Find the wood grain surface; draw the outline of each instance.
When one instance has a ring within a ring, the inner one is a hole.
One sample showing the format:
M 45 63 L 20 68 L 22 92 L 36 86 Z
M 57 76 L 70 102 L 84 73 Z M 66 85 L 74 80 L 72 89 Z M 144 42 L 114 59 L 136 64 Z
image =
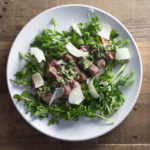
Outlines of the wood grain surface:
M 63 150 L 72 150 L 76 149 L 83 150 L 142 150 L 150 150 L 150 80 L 150 0 L 81 0 L 0 0 L 0 150 L 24 150 L 28 149 L 37 150 L 41 149 L 46 150 L 50 149 Z M 39 13 L 49 8 L 64 4 L 69 4 L 74 3 L 82 4 L 91 5 L 104 10 L 110 13 L 121 21 L 128 29 L 131 33 L 135 39 L 139 48 L 142 59 L 143 65 L 143 82 L 141 91 L 137 102 L 135 106 L 130 114 L 117 128 L 105 135 L 101 137 L 92 140 L 81 142 L 69 142 L 57 140 L 46 136 L 40 133 L 27 124 L 19 114 L 12 103 L 7 89 L 6 78 L 6 68 L 7 58 L 12 44 L 14 40 L 18 33 L 25 24 L 32 18 Z

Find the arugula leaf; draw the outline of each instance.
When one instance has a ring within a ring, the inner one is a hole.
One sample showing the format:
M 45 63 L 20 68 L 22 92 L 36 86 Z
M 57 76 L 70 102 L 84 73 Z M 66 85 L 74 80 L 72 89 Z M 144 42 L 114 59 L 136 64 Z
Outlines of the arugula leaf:
M 131 72 L 125 75 L 126 76 L 121 76 L 117 83 L 116 82 L 117 86 L 126 86 L 131 85 L 134 81 L 133 77 L 132 79 L 134 73 L 132 70 Z
M 123 40 L 120 45 L 120 47 L 127 47 L 128 43 L 129 45 L 130 40 Z
M 11 79 L 11 80 L 13 83 L 22 85 L 26 86 L 31 85 L 31 78 L 30 80 L 28 73 L 29 73 L 29 69 L 30 68 L 26 67 L 21 71 L 17 72 L 15 75 L 16 79 L 14 80 Z
M 115 29 L 114 28 L 111 32 L 110 36 L 110 40 L 112 40 L 118 37 L 119 35 Z
M 126 63 L 124 64 L 123 65 L 120 69 L 116 74 L 114 74 L 112 78 L 109 82 L 112 82 L 114 79 L 125 71 Z
M 35 113 L 37 105 L 38 105 L 38 97 L 34 95 L 33 95 L 30 93 L 26 91 L 24 91 L 24 93 L 23 91 L 21 95 L 16 94 L 15 93 L 14 98 L 19 101 L 23 101 L 25 106 L 26 106 L 28 112 L 31 112 L 33 115 Z
M 54 18 L 52 18 L 53 25 L 56 27 L 56 19 Z

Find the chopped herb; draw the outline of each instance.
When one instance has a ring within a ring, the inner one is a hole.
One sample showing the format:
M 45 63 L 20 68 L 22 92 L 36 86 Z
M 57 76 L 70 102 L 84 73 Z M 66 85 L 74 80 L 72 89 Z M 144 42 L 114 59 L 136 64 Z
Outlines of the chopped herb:
M 61 78 L 57 81 L 62 84 L 66 84 L 71 83 L 73 79 L 79 79 L 79 73 L 76 68 L 75 65 L 74 61 L 68 61 L 70 62 L 66 65 L 61 65 L 60 70 L 58 72 L 59 75 L 63 77 L 64 78 Z
M 83 57 L 85 58 L 81 58 L 78 62 L 79 66 L 81 66 L 81 68 L 84 68 L 82 69 L 87 70 L 89 68 L 93 65 L 93 62 L 89 59 L 87 58 L 89 57 Z

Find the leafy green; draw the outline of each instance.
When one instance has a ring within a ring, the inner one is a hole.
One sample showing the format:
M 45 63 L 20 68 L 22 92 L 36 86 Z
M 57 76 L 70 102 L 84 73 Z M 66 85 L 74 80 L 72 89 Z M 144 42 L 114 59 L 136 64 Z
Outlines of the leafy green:
M 134 79 L 132 77 L 134 73 L 132 70 L 131 72 L 125 75 L 126 76 L 121 76 L 117 83 L 116 82 L 117 86 L 126 86 L 131 85 L 134 81 Z
M 112 40 L 118 37 L 119 35 L 116 30 L 113 29 L 111 32 L 110 37 L 111 41 Z
M 54 26 L 56 27 L 56 19 L 54 17 L 52 20 Z
M 106 70 L 99 78 L 99 79 L 94 82 L 95 87 L 100 96 L 99 99 L 99 108 L 102 116 L 103 115 L 111 115 L 118 110 L 120 106 L 124 103 L 125 100 L 122 93 L 119 88 L 119 86 L 127 86 L 126 82 L 127 84 L 128 82 L 132 83 L 129 81 L 133 81 L 132 78 L 133 72 L 130 73 L 123 77 L 120 77 L 120 78 L 117 83 L 115 82 L 113 82 L 115 78 L 119 76 L 119 75 L 123 73 L 126 65 L 126 62 L 119 70 L 118 72 L 113 75 L 111 70 L 110 68 L 106 68 Z
M 123 40 L 120 46 L 121 47 L 127 47 L 128 43 L 129 45 L 130 40 Z
M 59 122 L 59 119 L 70 120 L 78 120 L 81 116 L 85 116 L 93 118 L 94 117 L 102 118 L 107 120 L 111 122 L 112 122 L 111 120 L 104 116 L 95 112 L 92 107 L 90 109 L 89 105 L 87 108 L 86 106 L 82 104 L 78 106 L 74 105 L 67 107 L 66 108 L 65 103 L 56 104 L 51 106 L 46 105 L 45 103 L 38 100 L 39 99 L 37 95 L 34 95 L 28 92 L 24 91 L 21 95 L 16 94 L 15 96 L 14 94 L 14 98 L 18 100 L 19 101 L 23 101 L 29 113 L 30 111 L 34 116 L 42 118 L 47 117 L 48 117 L 49 112 L 52 116 L 52 119 L 50 120 L 48 124 L 57 123 Z
M 19 53 L 19 54 L 21 57 L 22 58 L 26 61 L 26 64 L 22 70 L 17 72 L 14 76 L 16 77 L 16 80 L 12 80 L 11 78 L 11 80 L 13 83 L 22 85 L 27 86 L 32 84 L 31 77 L 31 75 L 38 72 L 39 73 L 40 73 L 43 77 L 46 70 L 46 63 L 44 66 L 40 66 L 38 62 L 35 57 L 31 56 L 30 53 L 25 54 L 25 55 L 20 52 Z
M 49 29 L 45 29 L 42 33 L 41 35 L 37 35 L 33 43 L 31 43 L 31 47 L 37 47 L 43 50 L 44 54 L 46 58 L 46 60 L 51 60 L 53 58 L 62 58 L 66 55 L 67 51 L 66 52 L 65 44 L 69 41 L 68 38 L 64 37 L 63 34 L 62 34 L 58 32 L 53 32 L 53 31 Z
M 26 106 L 28 112 L 31 112 L 33 115 L 35 113 L 37 105 L 38 105 L 38 97 L 33 95 L 33 94 L 30 93 L 26 91 L 24 91 L 24 93 L 23 91 L 21 95 L 18 94 L 14 95 L 15 96 L 13 97 L 19 101 L 23 101 L 25 106 Z
M 108 82 L 112 82 L 114 79 L 125 71 L 126 63 L 124 64 L 123 65 L 119 71 L 115 74 L 113 75 L 111 80 Z

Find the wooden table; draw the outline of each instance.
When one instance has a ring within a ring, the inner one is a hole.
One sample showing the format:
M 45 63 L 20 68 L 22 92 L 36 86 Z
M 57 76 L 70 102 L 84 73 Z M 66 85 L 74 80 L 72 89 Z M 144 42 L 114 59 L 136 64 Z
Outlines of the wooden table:
M 150 0 L 81 0 L 0 0 L 0 150 L 16 150 L 20 149 L 25 150 L 35 150 L 42 149 L 46 150 L 51 149 L 56 149 L 71 150 L 75 149 L 112 150 L 126 150 L 124 149 L 133 150 L 146 150 L 150 149 L 150 81 L 150 13 Z M 130 114 L 118 127 L 109 133 L 101 137 L 91 140 L 83 142 L 66 142 L 54 139 L 46 136 L 40 133 L 27 124 L 23 118 L 19 115 L 11 101 L 10 97 L 8 93 L 6 81 L 6 66 L 8 54 L 11 46 L 14 40 L 18 33 L 25 24 L 33 17 L 44 10 L 55 6 L 69 3 L 75 3 L 86 4 L 94 6 L 104 10 L 110 13 L 121 21 L 129 30 L 132 34 L 136 41 L 140 51 L 143 63 L 143 82 L 141 91 L 137 102 L 135 106 Z

